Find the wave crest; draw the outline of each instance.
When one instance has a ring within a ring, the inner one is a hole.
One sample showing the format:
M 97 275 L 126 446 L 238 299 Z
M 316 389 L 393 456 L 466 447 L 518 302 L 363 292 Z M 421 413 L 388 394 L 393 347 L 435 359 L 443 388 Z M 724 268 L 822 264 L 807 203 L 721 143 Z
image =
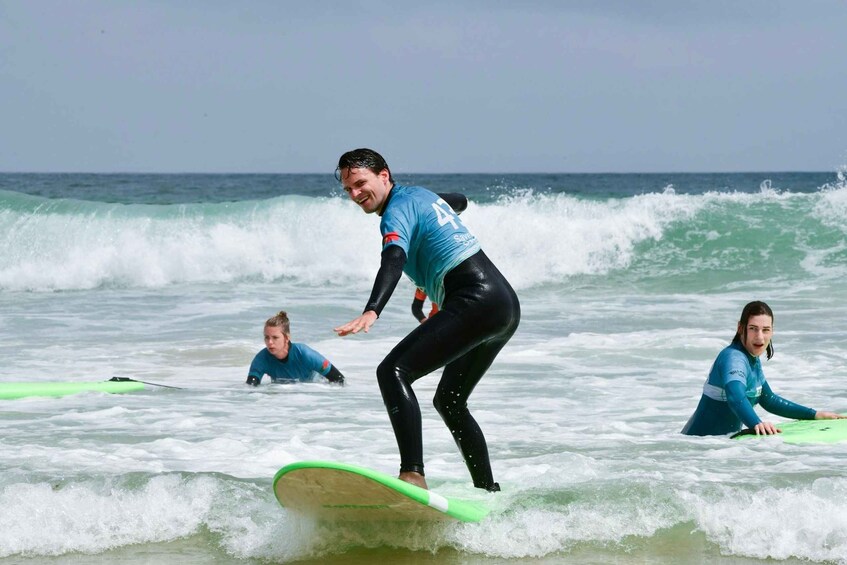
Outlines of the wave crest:
M 377 215 L 365 215 L 344 199 L 287 195 L 266 200 L 219 203 L 166 205 L 113 204 L 47 199 L 0 191 L 0 228 L 6 236 L 0 243 L 0 289 L 19 291 L 81 290 L 102 287 L 156 287 L 188 283 L 228 283 L 241 280 L 270 281 L 288 279 L 305 284 L 369 287 L 378 268 L 380 247 Z M 790 253 L 811 256 L 838 246 L 847 228 L 843 220 L 847 189 L 838 185 L 812 194 L 783 193 L 766 186 L 758 194 L 714 192 L 699 195 L 676 194 L 670 185 L 663 192 L 602 200 L 521 190 L 488 203 L 472 203 L 462 218 L 481 241 L 484 249 L 517 288 L 563 283 L 575 275 L 602 275 L 627 270 L 669 273 L 684 263 L 731 269 L 752 255 Z M 775 233 L 781 234 L 780 248 L 766 246 Z M 750 252 L 753 245 L 762 245 L 763 251 Z

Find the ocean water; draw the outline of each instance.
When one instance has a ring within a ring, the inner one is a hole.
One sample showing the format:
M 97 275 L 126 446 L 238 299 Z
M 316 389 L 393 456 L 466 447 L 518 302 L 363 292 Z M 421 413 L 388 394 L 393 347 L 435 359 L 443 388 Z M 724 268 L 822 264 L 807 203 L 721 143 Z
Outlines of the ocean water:
M 740 310 L 751 299 L 765 300 L 775 309 L 775 357 L 764 365 L 774 391 L 813 408 L 847 412 L 847 184 L 843 170 L 818 173 L 599 175 L 395 175 L 398 181 L 468 194 L 472 202 L 462 218 L 515 287 L 523 304 L 522 325 L 471 397 L 471 408 L 486 434 L 496 479 L 504 490 L 494 495 L 473 489 L 461 457 L 430 402 L 439 376 L 429 375 L 414 385 L 422 405 L 427 481 L 442 494 L 485 501 L 493 511 L 482 524 L 368 526 L 319 523 L 278 506 L 271 489 L 273 475 L 283 465 L 308 458 L 344 461 L 395 474 L 400 459 L 373 373 L 378 362 L 416 323 L 409 311 L 414 288 L 403 279 L 380 320 L 367 335 L 337 338 L 331 329 L 361 312 L 379 263 L 378 217 L 364 214 L 344 197 L 331 175 L 0 175 L 0 381 L 104 380 L 116 375 L 172 386 L 123 395 L 87 393 L 62 398 L 31 398 L 0 402 L 0 563 L 97 563 L 471 563 L 660 564 L 847 563 L 847 444 L 789 445 L 778 439 L 738 442 L 723 437 L 691 438 L 678 433 L 695 407 L 712 360 L 731 339 Z M 290 312 L 293 337 L 324 353 L 346 374 L 348 384 L 243 385 L 250 359 L 262 346 L 262 323 L 281 308 Z

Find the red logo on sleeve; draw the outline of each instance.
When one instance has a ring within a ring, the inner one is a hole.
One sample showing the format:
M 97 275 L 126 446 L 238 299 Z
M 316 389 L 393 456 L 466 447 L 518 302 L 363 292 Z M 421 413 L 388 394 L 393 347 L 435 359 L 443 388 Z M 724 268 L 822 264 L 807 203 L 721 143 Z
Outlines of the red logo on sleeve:
M 383 236 L 383 245 L 399 240 L 400 238 L 397 232 L 389 232 Z

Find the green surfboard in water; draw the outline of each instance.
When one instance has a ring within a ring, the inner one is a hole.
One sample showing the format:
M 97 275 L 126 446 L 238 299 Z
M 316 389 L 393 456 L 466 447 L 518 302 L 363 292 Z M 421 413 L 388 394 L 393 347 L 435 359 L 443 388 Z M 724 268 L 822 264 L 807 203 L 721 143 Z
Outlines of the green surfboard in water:
M 273 488 L 277 499 L 283 507 L 321 518 L 342 521 L 446 521 L 480 522 L 490 511 L 481 503 L 442 496 L 435 492 L 412 485 L 392 476 L 368 468 L 342 463 L 319 461 L 306 461 L 286 465 L 275 474 Z
M 800 420 L 781 423 L 776 424 L 777 428 L 783 430 L 780 434 L 765 436 L 758 436 L 749 429 L 744 430 L 731 437 L 734 439 L 749 439 L 753 438 L 764 439 L 780 438 L 783 442 L 795 444 L 808 443 L 832 443 L 847 441 L 847 418 L 838 420 Z
M 145 383 L 131 380 L 114 380 L 110 381 L 55 382 L 10 382 L 0 383 L 0 400 L 16 399 L 35 396 L 48 397 L 60 397 L 90 391 L 112 393 L 123 393 L 141 390 L 145 389 Z

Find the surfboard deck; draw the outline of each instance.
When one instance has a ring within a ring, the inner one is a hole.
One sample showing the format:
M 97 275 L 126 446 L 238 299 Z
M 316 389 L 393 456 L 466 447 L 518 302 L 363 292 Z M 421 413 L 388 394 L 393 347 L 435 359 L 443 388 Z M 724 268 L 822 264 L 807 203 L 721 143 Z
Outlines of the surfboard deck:
M 287 465 L 279 470 L 274 477 L 273 487 L 277 500 L 284 507 L 321 518 L 343 521 L 445 521 L 480 522 L 490 511 L 480 503 L 442 496 L 437 493 L 409 484 L 394 477 L 368 468 L 337 462 L 315 461 L 305 461 Z
M 732 439 L 767 438 L 780 438 L 786 443 L 798 444 L 807 443 L 832 443 L 847 441 L 847 418 L 838 420 L 800 420 L 780 423 L 776 426 L 783 431 L 779 434 L 766 436 L 757 436 L 746 429 L 733 436 Z
M 118 381 L 90 381 L 68 382 L 10 382 L 0 383 L 0 399 L 16 399 L 35 396 L 48 397 L 60 397 L 90 391 L 113 393 L 123 393 L 141 390 L 145 389 L 145 383 L 131 380 L 120 380 Z

